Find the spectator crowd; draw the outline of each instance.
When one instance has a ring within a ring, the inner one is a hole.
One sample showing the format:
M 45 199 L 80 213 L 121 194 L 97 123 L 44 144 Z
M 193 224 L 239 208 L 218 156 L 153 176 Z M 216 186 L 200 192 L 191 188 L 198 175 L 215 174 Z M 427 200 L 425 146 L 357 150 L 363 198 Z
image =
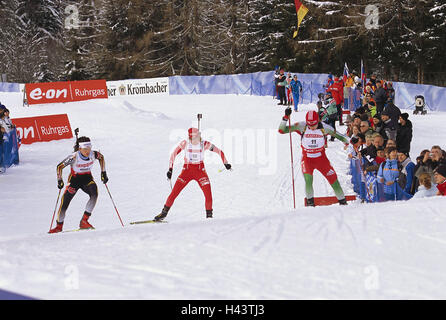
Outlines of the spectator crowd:
M 352 72 L 345 81 L 340 77 L 329 76 L 325 85 L 326 91 L 317 103 L 321 119 L 335 128 L 336 121 L 343 125 L 342 109 L 349 109 L 351 101 L 347 101 L 346 88 L 350 88 L 361 94 L 360 104 L 354 107 L 354 114 L 346 116 L 347 134 L 351 139 L 348 149 L 348 157 L 360 167 L 361 181 L 364 185 L 365 192 L 361 196 L 363 201 L 371 200 L 366 194 L 371 190 L 366 183 L 375 181 L 382 184 L 383 200 L 394 200 L 427 197 L 437 195 L 446 195 L 446 151 L 436 145 L 429 150 L 423 150 L 414 163 L 410 157 L 411 145 L 413 133 L 413 126 L 408 113 L 404 113 L 394 104 L 395 93 L 392 82 L 379 79 L 373 74 L 362 90 L 362 81 Z

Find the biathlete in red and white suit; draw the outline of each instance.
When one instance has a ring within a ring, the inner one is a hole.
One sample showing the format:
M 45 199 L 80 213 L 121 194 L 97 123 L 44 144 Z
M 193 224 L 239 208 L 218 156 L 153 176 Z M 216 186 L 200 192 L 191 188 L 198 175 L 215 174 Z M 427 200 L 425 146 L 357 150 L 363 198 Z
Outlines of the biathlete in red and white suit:
M 336 172 L 330 163 L 325 153 L 326 141 L 326 137 L 328 134 L 333 136 L 348 145 L 348 138 L 337 132 L 330 126 L 324 123 L 319 122 L 319 117 L 317 112 L 313 111 L 308 111 L 306 115 L 306 122 L 298 122 L 291 126 L 287 126 L 292 110 L 287 107 L 285 114 L 279 127 L 279 133 L 283 134 L 291 132 L 296 132 L 301 135 L 302 158 L 301 161 L 302 172 L 304 176 L 307 205 L 314 206 L 313 173 L 315 169 L 321 172 L 331 185 L 340 204 L 347 204 L 344 193 L 337 178 Z
M 184 140 L 179 144 L 170 157 L 169 168 L 167 176 L 170 181 L 172 175 L 173 167 L 176 156 L 184 150 L 184 165 L 181 173 L 178 177 L 176 182 L 171 192 L 166 201 L 161 213 L 154 218 L 155 221 L 162 221 L 167 215 L 176 198 L 187 184 L 192 180 L 197 181 L 204 194 L 205 198 L 206 217 L 211 219 L 213 214 L 212 203 L 212 195 L 210 182 L 204 166 L 204 152 L 208 150 L 219 154 L 227 170 L 231 170 L 231 166 L 228 162 L 223 152 L 213 144 L 207 141 L 202 141 L 200 132 L 195 128 L 190 128 L 188 131 L 189 137 L 188 141 Z

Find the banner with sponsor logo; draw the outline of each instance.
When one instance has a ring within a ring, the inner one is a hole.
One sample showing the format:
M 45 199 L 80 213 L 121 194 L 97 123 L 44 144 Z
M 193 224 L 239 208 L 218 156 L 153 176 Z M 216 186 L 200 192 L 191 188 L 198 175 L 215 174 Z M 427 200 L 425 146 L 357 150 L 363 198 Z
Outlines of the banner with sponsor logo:
M 139 96 L 142 95 L 169 95 L 169 78 L 164 78 L 140 79 L 133 80 L 111 81 L 107 81 L 108 97 L 112 98 L 113 97 Z
M 58 115 L 42 116 L 37 117 L 21 118 L 12 119 L 13 124 L 17 127 L 17 131 L 22 144 L 31 144 L 37 142 L 45 142 L 49 141 L 73 138 L 73 135 L 67 114 L 62 114 Z
M 27 100 L 29 105 L 36 104 L 61 103 L 87 100 L 94 99 L 100 99 L 107 98 L 107 88 L 105 80 L 87 80 L 85 81 L 55 82 L 49 83 L 33 83 L 25 85 Z

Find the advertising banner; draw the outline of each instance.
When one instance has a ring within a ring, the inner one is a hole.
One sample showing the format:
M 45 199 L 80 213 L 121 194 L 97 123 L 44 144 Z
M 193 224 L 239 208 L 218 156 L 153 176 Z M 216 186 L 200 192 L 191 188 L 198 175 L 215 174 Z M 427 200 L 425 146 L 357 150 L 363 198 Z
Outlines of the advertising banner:
M 85 81 L 58 82 L 46 83 L 37 83 L 25 84 L 28 105 L 38 104 L 61 103 L 86 100 L 107 98 L 107 89 L 105 80 L 89 80 Z
M 31 144 L 37 142 L 44 142 L 65 139 L 69 139 L 73 137 L 71 128 L 67 114 L 61 114 L 59 115 L 41 116 L 37 117 L 21 118 L 11 119 L 17 130 L 21 144 Z
M 139 96 L 146 95 L 169 95 L 169 78 L 164 78 L 140 79 L 133 80 L 111 81 L 107 81 L 108 97 L 112 98 L 113 97 Z

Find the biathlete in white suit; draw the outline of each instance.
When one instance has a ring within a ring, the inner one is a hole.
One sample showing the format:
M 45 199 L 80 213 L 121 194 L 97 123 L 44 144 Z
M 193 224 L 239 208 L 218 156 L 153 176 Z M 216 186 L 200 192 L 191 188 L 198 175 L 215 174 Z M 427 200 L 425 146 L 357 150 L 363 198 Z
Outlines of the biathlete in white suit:
M 170 158 L 167 176 L 170 181 L 172 175 L 173 167 L 176 156 L 184 150 L 184 163 L 182 171 L 177 180 L 171 192 L 166 201 L 161 213 L 154 218 L 155 221 L 162 221 L 167 215 L 176 198 L 187 184 L 192 180 L 197 181 L 205 197 L 206 218 L 212 218 L 213 214 L 212 203 L 212 195 L 210 182 L 204 166 L 204 152 L 208 150 L 219 154 L 224 165 L 227 170 L 231 170 L 231 166 L 228 162 L 222 150 L 218 148 L 210 142 L 201 140 L 201 134 L 197 128 L 191 128 L 188 130 L 189 140 L 183 140 L 176 148 Z
M 313 173 L 315 169 L 321 172 L 331 185 L 340 204 L 345 205 L 347 204 L 344 193 L 337 178 L 337 174 L 327 158 L 325 151 L 327 140 L 327 135 L 333 136 L 346 144 L 349 143 L 347 137 L 337 132 L 330 126 L 324 123 L 319 122 L 319 117 L 317 112 L 313 111 L 308 111 L 306 115 L 306 122 L 296 122 L 291 127 L 287 126 L 291 112 L 291 108 L 285 109 L 285 115 L 282 120 L 279 127 L 279 133 L 283 134 L 291 132 L 297 132 L 301 137 L 302 158 L 301 161 L 302 172 L 304 176 L 305 184 L 305 190 L 308 206 L 314 206 Z
M 56 227 L 50 230 L 49 233 L 57 233 L 62 231 L 65 215 L 71 201 L 79 189 L 81 189 L 90 196 L 88 201 L 82 218 L 80 222 L 80 229 L 90 229 L 94 227 L 88 221 L 95 206 L 97 201 L 98 193 L 97 186 L 91 173 L 91 169 L 95 161 L 98 160 L 101 168 L 101 179 L 104 184 L 108 182 L 108 179 L 105 168 L 105 161 L 103 156 L 100 152 L 92 150 L 91 140 L 87 137 L 80 137 L 75 146 L 75 152 L 70 155 L 61 162 L 57 167 L 58 188 L 61 189 L 65 186 L 62 177 L 62 171 L 66 166 L 71 166 L 71 172 L 68 179 L 68 183 L 64 192 L 58 212 L 57 219 L 57 223 Z

